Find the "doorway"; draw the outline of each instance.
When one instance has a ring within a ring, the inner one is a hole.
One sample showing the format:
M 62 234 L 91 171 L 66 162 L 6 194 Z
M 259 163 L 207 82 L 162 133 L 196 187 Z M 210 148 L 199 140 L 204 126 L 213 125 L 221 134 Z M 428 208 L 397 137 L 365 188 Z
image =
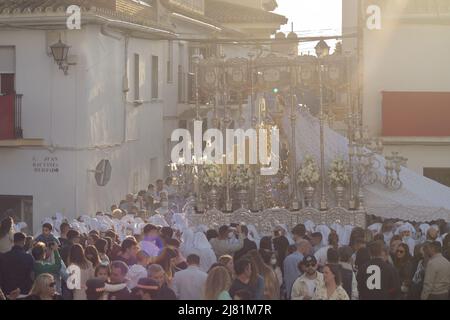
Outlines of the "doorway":
M 1 220 L 8 216 L 12 216 L 17 224 L 19 222 L 25 222 L 28 227 L 22 231 L 28 233 L 32 233 L 33 227 L 33 196 L 18 196 L 4 195 L 0 195 L 0 220 Z

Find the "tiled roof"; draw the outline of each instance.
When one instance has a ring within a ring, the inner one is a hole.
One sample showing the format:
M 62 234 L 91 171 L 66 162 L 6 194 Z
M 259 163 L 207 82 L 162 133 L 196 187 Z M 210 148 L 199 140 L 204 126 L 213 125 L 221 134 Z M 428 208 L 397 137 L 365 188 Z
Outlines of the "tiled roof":
M 47 12 L 64 11 L 71 5 L 78 5 L 83 7 L 87 9 L 91 8 L 94 1 L 76 0 L 0 0 L 0 14 L 19 14 Z
M 118 2 L 109 0 L 0 0 L 0 16 L 15 15 L 42 15 L 56 13 L 65 14 L 68 7 L 72 5 L 79 5 L 82 11 L 119 20 L 150 27 L 157 27 L 163 29 L 168 29 L 158 25 L 154 19 L 153 9 L 146 7 L 140 7 L 139 3 L 122 0 L 120 2 L 121 7 L 117 6 Z
M 219 27 L 222 27 L 218 22 L 202 14 L 187 10 L 179 6 L 172 4 L 167 0 L 161 0 L 161 3 L 172 12 L 180 14 L 197 20 L 203 22 Z M 207 5 L 208 1 L 205 1 L 205 6 Z
M 210 18 L 221 23 L 259 23 L 270 22 L 284 24 L 288 22 L 287 18 L 281 15 L 266 11 L 241 5 L 225 2 L 218 0 L 209 0 L 205 2 L 205 15 Z

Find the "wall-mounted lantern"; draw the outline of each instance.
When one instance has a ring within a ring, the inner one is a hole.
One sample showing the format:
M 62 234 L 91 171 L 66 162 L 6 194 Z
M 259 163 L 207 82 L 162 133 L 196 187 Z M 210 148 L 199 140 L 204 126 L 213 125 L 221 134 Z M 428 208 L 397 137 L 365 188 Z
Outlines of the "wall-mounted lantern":
M 61 70 L 65 73 L 63 74 L 68 75 L 69 64 L 68 64 L 67 60 L 68 54 L 70 47 L 62 42 L 60 38 L 59 41 L 56 43 L 50 46 L 53 57 L 55 61 L 58 65 Z

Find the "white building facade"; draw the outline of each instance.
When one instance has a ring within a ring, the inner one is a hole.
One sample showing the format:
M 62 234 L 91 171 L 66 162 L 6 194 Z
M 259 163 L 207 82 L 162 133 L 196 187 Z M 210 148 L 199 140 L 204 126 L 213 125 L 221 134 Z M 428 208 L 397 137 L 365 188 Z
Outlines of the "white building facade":
M 382 138 L 386 147 L 385 152 L 397 151 L 409 159 L 408 167 L 419 174 L 424 175 L 450 186 L 450 132 L 449 128 L 450 112 L 450 30 L 448 26 L 450 19 L 450 1 L 411 0 L 405 1 L 361 1 L 358 8 L 358 0 L 344 0 L 343 5 L 343 33 L 348 35 L 362 31 L 362 48 L 361 53 L 363 61 L 362 70 L 362 99 L 363 122 L 373 136 Z M 358 38 L 343 38 L 343 50 L 356 53 Z M 373 28 L 378 22 L 379 16 L 381 29 Z M 358 16 L 362 20 L 358 31 Z M 380 11 L 374 10 L 374 4 Z
M 81 30 L 67 30 L 66 6 L 58 7 L 57 2 L 37 0 L 33 6 L 23 7 L 22 3 L 13 4 L 0 0 L 0 73 L 1 77 L 0 124 L 4 125 L 0 132 L 0 214 L 11 207 L 19 220 L 26 222 L 34 231 L 38 230 L 43 219 L 59 212 L 72 219 L 84 214 L 92 215 L 97 211 L 107 211 L 128 193 L 147 189 L 147 185 L 165 176 L 171 148 L 170 135 L 174 129 L 187 124 L 187 113 L 192 112 L 192 65 L 189 58 L 195 51 L 191 42 L 182 39 L 187 33 L 201 38 L 240 33 L 221 25 L 206 16 L 204 1 L 179 1 L 91 0 L 92 6 L 81 11 Z M 49 48 L 60 39 L 70 47 L 67 61 L 69 65 L 67 76 L 57 66 Z M 102 160 L 108 160 L 111 169 L 98 166 Z M 96 172 L 102 182 L 97 181 Z
M 108 210 L 110 205 L 123 198 L 126 193 L 145 189 L 149 181 L 162 177 L 165 160 L 163 156 L 163 95 L 162 76 L 166 66 L 159 61 L 165 54 L 166 43 L 161 41 L 151 41 L 146 37 L 158 34 L 171 35 L 170 31 L 148 27 L 115 18 L 113 9 L 104 13 L 95 11 L 82 12 L 82 30 L 65 30 L 66 11 L 49 11 L 48 16 L 36 12 L 14 15 L 2 13 L 0 18 L 20 23 L 21 19 L 34 20 L 39 30 L 2 28 L 0 32 L 0 50 L 10 49 L 14 55 L 15 92 L 22 95 L 21 127 L 23 131 L 23 139 L 2 140 L 0 151 L 0 191 L 5 205 L 14 207 L 20 218 L 37 228 L 44 217 L 53 216 L 57 211 L 72 219 L 83 214 L 92 214 L 99 210 Z M 68 57 L 77 64 L 70 65 L 67 76 L 59 69 L 48 48 L 59 39 L 71 46 Z M 104 186 L 99 186 L 95 178 L 96 165 L 103 159 L 108 160 L 112 168 L 109 182 Z M 56 18 L 61 22 L 56 31 L 46 29 Z M 145 5 L 135 4 L 146 10 Z M 32 211 L 32 218 L 27 216 Z

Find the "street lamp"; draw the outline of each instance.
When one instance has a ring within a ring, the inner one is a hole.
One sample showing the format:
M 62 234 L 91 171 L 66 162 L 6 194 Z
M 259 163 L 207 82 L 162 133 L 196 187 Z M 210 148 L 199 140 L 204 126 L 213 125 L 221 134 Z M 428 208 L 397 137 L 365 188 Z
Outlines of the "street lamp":
M 330 49 L 330 48 L 327 43 L 323 40 L 320 40 L 318 44 L 316 45 L 315 49 L 317 57 L 322 58 L 329 55 Z
M 327 201 L 326 197 L 325 178 L 325 164 L 324 127 L 324 123 L 325 117 L 323 107 L 323 92 L 322 69 L 322 59 L 329 55 L 330 48 L 324 40 L 320 40 L 315 48 L 318 59 L 319 65 L 319 86 L 320 108 L 320 113 L 319 117 L 320 123 L 320 142 L 321 164 L 320 168 L 321 172 L 321 191 L 320 206 L 320 210 L 324 211 L 328 209 Z
M 199 93 L 199 85 L 198 81 L 199 65 L 202 57 L 199 55 L 193 55 L 192 60 L 194 65 L 195 71 L 195 95 L 195 99 L 196 121 L 201 121 L 200 112 Z
M 295 107 L 296 105 L 294 89 L 297 83 L 297 79 L 296 74 L 294 71 L 295 70 L 292 63 L 290 69 L 291 84 L 290 86 L 291 110 L 290 117 L 291 123 L 292 145 L 292 181 L 295 181 L 292 185 L 292 189 L 291 208 L 292 211 L 298 211 L 300 208 L 300 204 L 298 198 L 298 194 L 296 174 L 297 174 L 296 141 L 296 112 Z M 294 54 L 292 54 L 291 60 L 294 61 Z
M 64 74 L 67 75 L 69 66 L 68 67 L 67 60 L 68 54 L 70 47 L 64 43 L 59 39 L 60 40 L 56 43 L 50 46 L 51 51 L 54 59 L 55 61 L 58 65 L 61 70 L 63 70 Z

